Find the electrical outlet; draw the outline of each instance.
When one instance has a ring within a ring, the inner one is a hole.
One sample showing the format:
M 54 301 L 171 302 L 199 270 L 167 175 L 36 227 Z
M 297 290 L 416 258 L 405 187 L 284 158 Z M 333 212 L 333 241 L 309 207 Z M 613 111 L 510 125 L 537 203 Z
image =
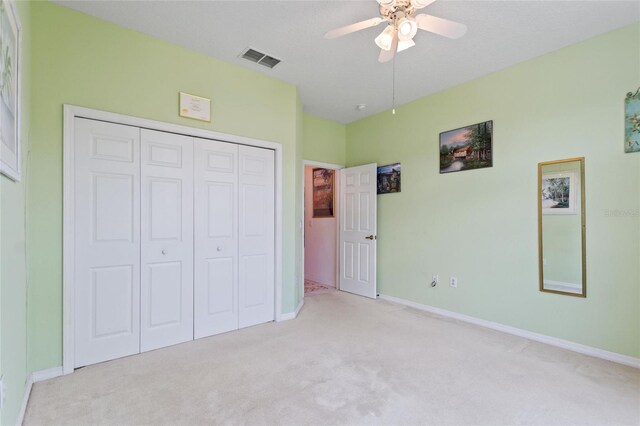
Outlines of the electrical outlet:
M 451 276 L 450 279 L 450 287 L 457 288 L 458 286 L 458 281 L 457 277 L 453 276 Z

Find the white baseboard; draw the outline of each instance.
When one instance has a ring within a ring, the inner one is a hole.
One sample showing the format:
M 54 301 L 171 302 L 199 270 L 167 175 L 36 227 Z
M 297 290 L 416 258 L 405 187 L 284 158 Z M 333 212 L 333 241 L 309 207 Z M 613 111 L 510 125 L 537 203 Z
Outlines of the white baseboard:
M 54 367 L 49 369 L 37 371 L 32 373 L 32 377 L 33 383 L 41 382 L 42 381 L 61 376 L 63 375 L 63 367 Z
M 295 317 L 297 317 L 302 308 L 304 304 L 304 298 L 302 298 L 297 308 L 296 309 L 295 313 Z
M 29 376 L 25 385 L 25 389 L 22 403 L 21 408 L 16 421 L 16 426 L 21 426 L 23 422 L 25 414 L 33 384 L 39 382 L 53 378 L 58 377 L 63 375 L 63 367 L 56 367 L 48 369 L 34 372 Z
M 380 294 L 378 298 L 394 303 L 403 305 L 444 317 L 450 318 L 477 325 L 543 343 L 602 359 L 637 368 L 640 368 L 640 358 L 625 355 L 581 344 L 558 338 L 553 337 L 482 319 L 434 307 L 387 295 Z
M 298 315 L 300 311 L 304 304 L 304 297 L 300 302 L 295 311 L 289 313 L 285 313 L 281 315 L 279 321 L 283 321 L 295 319 Z
M 25 389 L 21 407 L 16 422 L 16 426 L 21 426 L 23 422 L 26 411 L 27 406 L 33 383 L 33 379 L 31 374 L 26 381 Z

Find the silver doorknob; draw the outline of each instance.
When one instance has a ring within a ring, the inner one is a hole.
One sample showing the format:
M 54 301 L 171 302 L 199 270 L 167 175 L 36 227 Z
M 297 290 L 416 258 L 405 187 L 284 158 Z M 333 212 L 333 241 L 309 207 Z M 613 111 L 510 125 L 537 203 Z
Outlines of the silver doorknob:
M 218 252 L 221 252 L 222 251 L 222 247 L 218 246 L 217 249 Z
M 161 253 L 164 255 L 168 254 L 167 253 L 167 250 L 166 249 L 162 249 Z

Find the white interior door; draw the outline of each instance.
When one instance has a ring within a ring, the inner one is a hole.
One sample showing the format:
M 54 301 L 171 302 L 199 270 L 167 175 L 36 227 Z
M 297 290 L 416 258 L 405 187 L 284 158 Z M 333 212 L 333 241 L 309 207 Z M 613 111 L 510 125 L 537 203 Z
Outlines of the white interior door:
M 275 214 L 274 186 L 275 182 L 274 167 L 274 151 L 240 145 L 239 151 L 239 328 L 245 327 L 274 320 L 274 259 L 275 243 L 274 226 Z
M 75 368 L 140 352 L 140 320 L 140 209 L 139 128 L 83 119 L 75 119 L 74 163 L 74 220 L 75 268 L 74 272 L 75 292 L 74 298 L 75 316 Z
M 377 212 L 377 164 L 369 164 L 360 166 L 342 169 L 340 173 L 340 194 L 341 199 L 340 218 L 340 290 L 372 298 L 377 298 L 376 274 Z
M 238 329 L 238 222 L 237 218 L 238 206 L 238 145 L 234 144 L 194 138 L 195 168 L 195 233 L 194 336 L 198 338 Z
M 193 338 L 193 138 L 169 133 L 141 129 L 141 215 L 142 219 L 141 240 L 141 351 L 146 351 L 194 339 Z

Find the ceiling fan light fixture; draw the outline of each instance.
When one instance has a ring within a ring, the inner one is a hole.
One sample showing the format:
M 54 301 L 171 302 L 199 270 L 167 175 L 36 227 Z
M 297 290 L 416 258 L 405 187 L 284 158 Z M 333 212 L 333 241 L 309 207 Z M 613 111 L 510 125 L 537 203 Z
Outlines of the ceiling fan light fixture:
M 393 40 L 393 35 L 394 29 L 393 25 L 389 25 L 375 38 L 375 42 L 378 47 L 383 50 L 390 51 Z
M 408 49 L 414 46 L 415 46 L 415 42 L 412 40 L 408 40 L 404 41 L 399 41 L 398 44 L 397 52 L 400 52 Z
M 404 17 L 399 20 L 397 25 L 398 29 L 398 37 L 400 41 L 405 41 L 412 40 L 416 34 L 418 29 L 417 23 L 413 20 L 406 17 Z
M 467 32 L 467 26 L 457 22 L 423 13 L 416 14 L 417 10 L 431 5 L 435 0 L 375 0 L 379 5 L 379 17 L 372 18 L 328 31 L 324 37 L 328 39 L 336 38 L 385 23 L 386 27 L 375 39 L 375 43 L 380 49 L 377 61 L 384 63 L 394 59 L 396 53 L 410 48 L 416 45 L 413 40 L 419 30 L 421 30 L 453 39 L 461 38 Z

